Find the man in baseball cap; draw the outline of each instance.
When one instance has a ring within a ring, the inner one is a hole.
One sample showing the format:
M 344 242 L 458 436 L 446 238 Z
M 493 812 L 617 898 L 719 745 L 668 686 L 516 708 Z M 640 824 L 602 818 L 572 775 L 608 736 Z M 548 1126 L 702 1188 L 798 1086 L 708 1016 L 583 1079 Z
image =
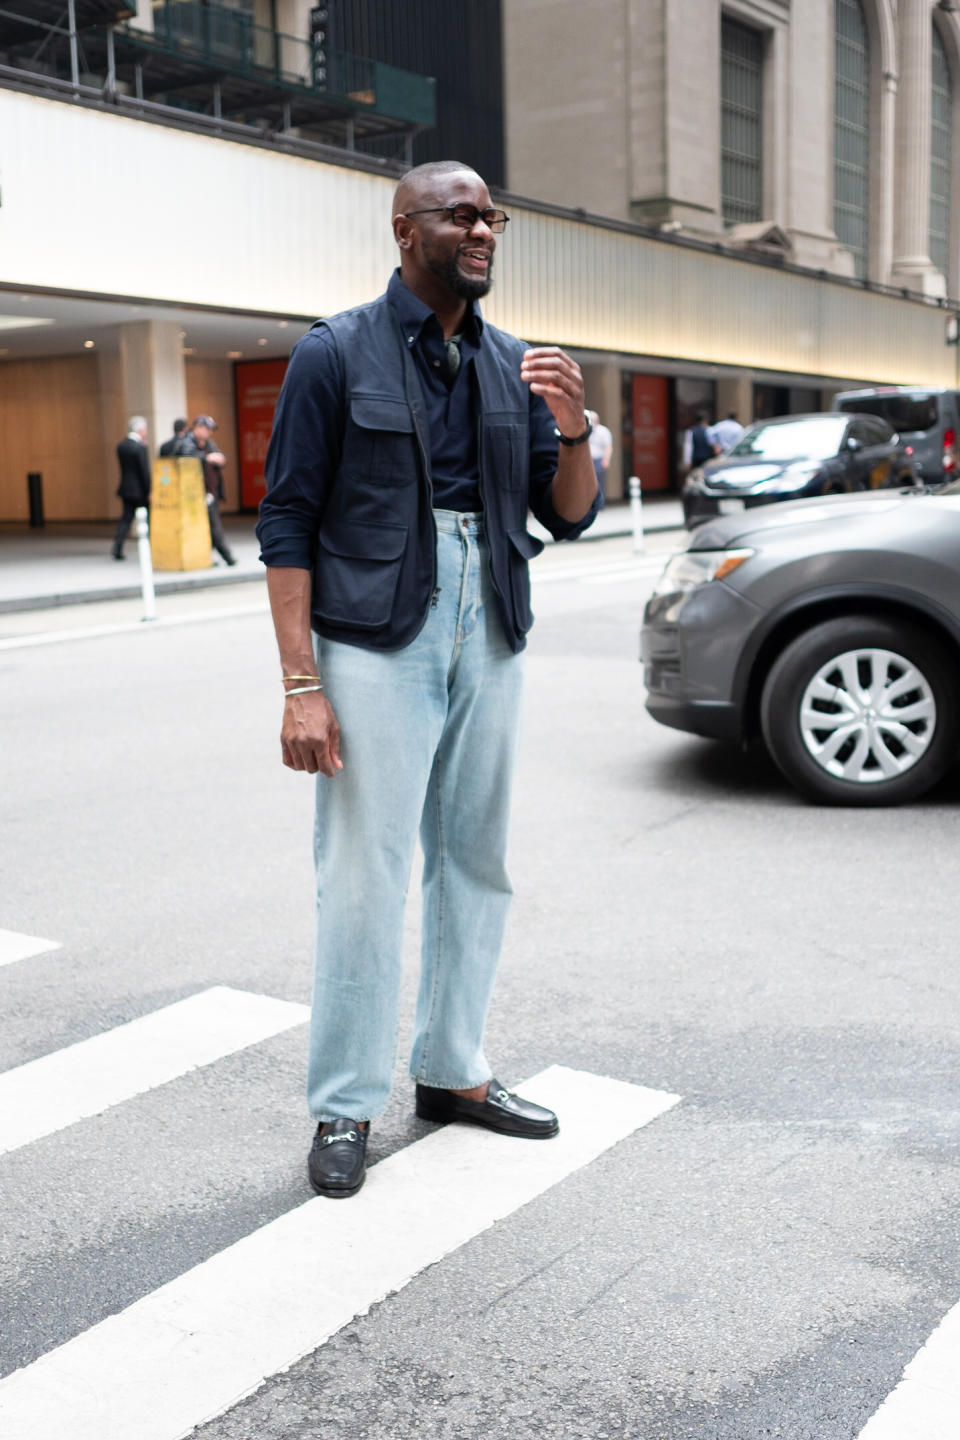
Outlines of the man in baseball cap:
M 211 442 L 210 435 L 218 427 L 212 416 L 201 414 L 195 418 L 190 429 L 178 440 L 175 454 L 182 456 L 194 456 L 201 461 L 206 493 L 206 499 L 212 544 L 229 567 L 237 563 L 228 545 L 219 509 L 219 500 L 223 498 L 222 471 L 227 457 Z

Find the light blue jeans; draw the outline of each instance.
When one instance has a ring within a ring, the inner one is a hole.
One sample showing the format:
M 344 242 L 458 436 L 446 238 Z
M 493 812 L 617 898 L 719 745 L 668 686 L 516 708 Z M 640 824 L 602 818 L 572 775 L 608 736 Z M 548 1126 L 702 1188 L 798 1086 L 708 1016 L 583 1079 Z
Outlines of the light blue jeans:
M 509 650 L 497 611 L 481 517 L 437 510 L 437 594 L 420 635 L 407 648 L 386 654 L 319 638 L 316 651 L 325 689 L 340 723 L 343 770 L 332 778 L 318 776 L 315 831 L 317 890 L 316 959 L 308 1073 L 308 1104 L 315 1120 L 374 1120 L 388 1104 L 397 1042 L 403 915 L 418 826 L 424 858 L 421 971 L 410 1065 L 412 1078 L 432 1087 L 470 1089 L 492 1076 L 483 1048 L 483 1035 L 512 890 L 505 867 L 510 797 L 523 687 L 524 657 Z

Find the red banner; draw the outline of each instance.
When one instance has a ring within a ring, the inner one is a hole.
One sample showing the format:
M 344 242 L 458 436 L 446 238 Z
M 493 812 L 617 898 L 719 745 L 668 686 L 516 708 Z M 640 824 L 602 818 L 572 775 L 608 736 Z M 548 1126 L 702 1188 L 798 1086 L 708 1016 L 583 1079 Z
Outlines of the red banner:
M 242 509 L 256 509 L 265 492 L 264 466 L 273 424 L 274 411 L 288 364 L 286 359 L 237 363 L 235 367 L 236 409 L 240 462 L 240 503 Z
M 669 435 L 668 380 L 663 377 L 635 373 L 632 380 L 632 473 L 640 478 L 643 492 L 663 490 L 669 488 Z

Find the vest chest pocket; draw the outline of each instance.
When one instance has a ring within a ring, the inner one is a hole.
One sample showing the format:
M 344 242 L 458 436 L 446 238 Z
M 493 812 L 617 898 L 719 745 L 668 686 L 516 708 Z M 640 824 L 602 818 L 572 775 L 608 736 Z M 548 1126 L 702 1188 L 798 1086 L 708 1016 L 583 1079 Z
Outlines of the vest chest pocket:
M 375 484 L 392 485 L 405 485 L 415 482 L 418 472 L 413 419 L 405 401 L 396 397 L 369 395 L 353 393 L 350 403 L 351 434 L 350 439 L 354 469 Z
M 529 436 L 526 412 L 497 411 L 483 415 L 483 471 L 499 485 L 508 490 L 526 490 L 528 485 L 529 467 Z

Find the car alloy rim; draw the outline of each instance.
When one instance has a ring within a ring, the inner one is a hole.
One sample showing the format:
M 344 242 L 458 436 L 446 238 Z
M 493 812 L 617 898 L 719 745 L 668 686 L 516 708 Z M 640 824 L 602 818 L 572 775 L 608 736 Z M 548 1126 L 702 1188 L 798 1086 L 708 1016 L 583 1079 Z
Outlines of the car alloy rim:
M 936 701 L 930 685 L 915 663 L 887 649 L 863 648 L 842 653 L 821 666 L 805 688 L 800 706 L 800 728 L 805 747 L 818 765 L 833 776 L 859 785 L 893 780 L 914 766 L 928 750 L 935 732 L 937 716 Z

